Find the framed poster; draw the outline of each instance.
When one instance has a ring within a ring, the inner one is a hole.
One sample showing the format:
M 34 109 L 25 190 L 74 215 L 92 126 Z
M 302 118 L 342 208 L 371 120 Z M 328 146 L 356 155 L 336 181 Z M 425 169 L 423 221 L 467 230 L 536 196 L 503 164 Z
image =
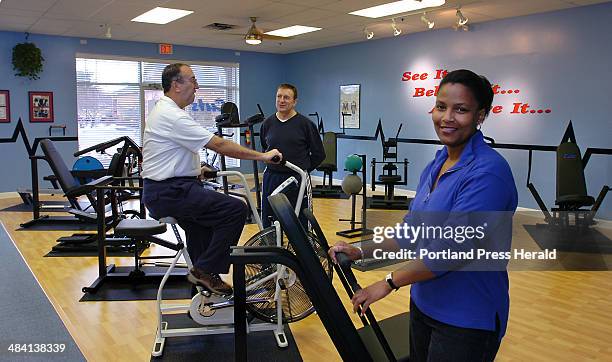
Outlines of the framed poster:
M 0 123 L 9 123 L 10 121 L 10 100 L 9 91 L 7 90 L 0 90 Z
M 54 122 L 53 103 L 53 92 L 41 92 L 33 91 L 29 93 L 30 117 L 30 122 Z
M 360 84 L 355 84 L 353 85 L 340 85 L 340 129 L 348 128 L 351 129 L 356 129 L 360 128 Z

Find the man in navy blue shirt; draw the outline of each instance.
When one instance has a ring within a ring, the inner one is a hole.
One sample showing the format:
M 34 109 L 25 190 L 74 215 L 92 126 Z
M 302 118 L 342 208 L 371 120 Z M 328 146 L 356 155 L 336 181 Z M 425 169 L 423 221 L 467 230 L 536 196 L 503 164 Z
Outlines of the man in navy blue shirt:
M 364 311 L 372 303 L 385 297 L 393 290 L 411 284 L 410 319 L 410 361 L 493 361 L 507 326 L 509 305 L 507 263 L 511 240 L 511 217 L 517 206 L 517 192 L 510 168 L 505 159 L 485 143 L 479 128 L 490 111 L 493 98 L 492 86 L 487 79 L 468 70 L 457 70 L 447 74 L 441 82 L 432 116 L 435 131 L 444 146 L 422 172 L 410 212 L 405 218 L 406 224 L 425 229 L 428 225 L 434 230 L 476 230 L 480 227 L 483 238 L 480 242 L 437 235 L 433 237 L 420 234 L 421 241 L 413 245 L 416 257 L 403 268 L 390 273 L 386 278 L 357 292 L 351 300 L 356 312 L 361 304 Z M 336 252 L 344 252 L 354 260 L 371 254 L 373 250 L 371 245 L 362 250 L 341 242 L 330 249 L 330 255 L 334 258 Z M 483 245 L 485 251 L 498 253 L 499 260 L 489 263 L 481 263 L 453 258 L 451 254 L 472 256 Z M 375 247 L 395 251 L 412 243 L 396 234 L 396 240 L 387 240 Z
M 290 162 L 308 172 L 314 170 L 325 158 L 325 152 L 316 127 L 310 119 L 296 111 L 295 107 L 298 100 L 298 92 L 296 87 L 290 84 L 283 83 L 277 87 L 276 96 L 276 112 L 264 121 L 260 130 L 260 137 L 263 151 L 278 149 L 283 155 L 283 159 Z M 280 185 L 288 178 L 293 175 L 300 182 L 300 176 L 283 165 L 275 165 L 269 164 L 264 172 L 262 195 L 262 221 L 264 228 L 271 225 L 270 217 L 274 215 L 267 198 Z M 297 200 L 298 196 L 297 188 L 290 188 L 284 191 L 293 206 L 298 202 L 302 202 L 301 210 L 307 207 L 312 209 L 312 192 L 310 186 L 310 180 L 308 177 L 306 192 L 303 200 Z M 303 225 L 307 227 L 307 221 L 300 211 L 300 219 Z

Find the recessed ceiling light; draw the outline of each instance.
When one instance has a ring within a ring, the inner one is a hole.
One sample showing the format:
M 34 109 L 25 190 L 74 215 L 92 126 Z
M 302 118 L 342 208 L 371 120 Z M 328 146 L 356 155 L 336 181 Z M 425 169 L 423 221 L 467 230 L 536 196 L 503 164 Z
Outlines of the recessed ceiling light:
M 402 0 L 376 6 L 352 12 L 348 14 L 372 18 L 377 18 L 397 14 L 404 13 L 425 8 L 440 6 L 445 4 L 445 0 L 424 0 L 420 1 L 416 0 Z
M 166 24 L 193 13 L 193 11 L 159 7 L 157 7 L 140 15 L 132 19 L 131 21 L 138 22 L 158 24 Z
M 264 34 L 283 37 L 290 37 L 306 33 L 317 31 L 323 29 L 321 28 L 313 27 L 297 25 L 292 26 L 267 32 Z

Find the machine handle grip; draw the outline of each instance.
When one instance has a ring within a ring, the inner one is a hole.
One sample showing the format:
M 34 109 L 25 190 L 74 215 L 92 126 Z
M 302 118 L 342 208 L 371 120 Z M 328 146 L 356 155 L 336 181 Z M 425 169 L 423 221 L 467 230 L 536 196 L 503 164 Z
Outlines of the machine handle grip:
M 362 289 L 358 283 L 351 269 L 351 266 L 353 262 L 345 253 L 340 252 L 335 254 L 338 264 L 342 270 L 349 284 L 353 290 L 355 292 Z
M 202 174 L 203 178 L 208 179 L 213 179 L 217 178 L 217 175 L 218 171 L 203 171 Z
M 280 156 L 276 155 L 278 156 L 274 156 L 271 160 L 272 162 L 277 163 L 281 165 L 285 165 L 286 161 L 286 160 L 283 159 L 282 161 L 280 158 Z
M 346 254 L 342 252 L 339 252 L 334 255 L 336 255 L 336 259 L 341 267 L 348 270 L 351 266 L 352 265 L 352 261 Z
M 93 151 L 101 152 L 123 141 L 124 141 L 124 137 L 120 137 L 103 143 L 97 144 L 74 153 L 74 157 L 78 157 L 86 153 Z

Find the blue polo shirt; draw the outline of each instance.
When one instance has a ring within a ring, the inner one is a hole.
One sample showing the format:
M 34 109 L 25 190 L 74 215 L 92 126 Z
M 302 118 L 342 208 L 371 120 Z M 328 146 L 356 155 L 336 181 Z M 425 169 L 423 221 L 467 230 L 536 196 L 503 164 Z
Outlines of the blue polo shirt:
M 481 132 L 477 131 L 468 141 L 457 163 L 441 176 L 435 189 L 431 191 L 437 176 L 448 155 L 446 146 L 437 152 L 434 160 L 429 163 L 421 175 L 415 198 L 412 202 L 410 212 L 405 218 L 406 223 L 414 222 L 410 217 L 422 213 L 436 213 L 440 212 L 463 213 L 504 212 L 510 215 L 510 230 L 502 236 L 495 236 L 506 240 L 497 240 L 497 244 L 510 252 L 511 234 L 511 216 L 517 208 L 517 193 L 512 173 L 507 161 L 497 152 L 485 143 Z M 420 310 L 431 318 L 447 324 L 459 327 L 492 330 L 496 330 L 496 315 L 500 323 L 500 339 L 505 333 L 509 312 L 508 275 L 504 267 L 495 271 L 459 271 L 453 261 L 435 260 L 425 257 L 422 262 L 437 275 L 434 279 L 417 283 L 411 286 L 411 298 Z M 431 240 L 426 245 L 428 251 L 439 251 L 449 247 L 448 241 Z M 444 262 L 448 262 L 448 268 L 444 267 Z

